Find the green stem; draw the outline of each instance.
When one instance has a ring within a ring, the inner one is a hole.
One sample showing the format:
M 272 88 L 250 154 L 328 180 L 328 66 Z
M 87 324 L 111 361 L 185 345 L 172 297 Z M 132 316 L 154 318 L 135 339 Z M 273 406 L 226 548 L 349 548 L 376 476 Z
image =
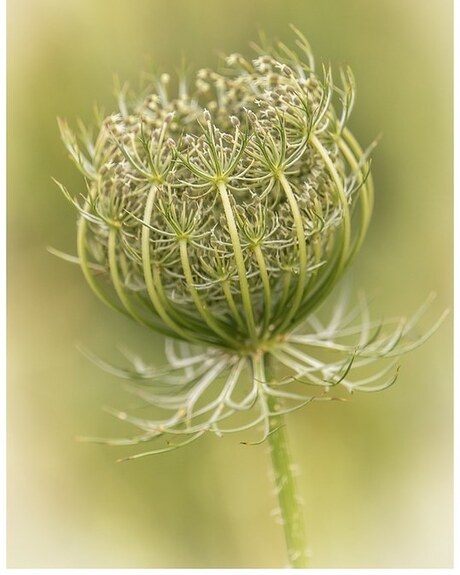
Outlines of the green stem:
M 324 162 L 329 173 L 336 187 L 338 198 L 342 208 L 343 234 L 342 240 L 343 244 L 343 248 L 341 253 L 339 270 L 342 271 L 346 263 L 349 256 L 349 249 L 351 238 L 351 223 L 349 203 L 345 191 L 344 184 L 328 152 L 317 137 L 314 135 L 310 138 L 310 142 L 319 154 Z
M 254 254 L 259 267 L 259 272 L 261 277 L 264 293 L 264 314 L 262 334 L 266 333 L 269 327 L 271 316 L 272 308 L 272 304 L 271 289 L 268 272 L 265 262 L 264 256 L 260 245 L 254 246 Z
M 212 314 L 207 308 L 205 303 L 201 299 L 195 286 L 193 278 L 192 271 L 188 255 L 187 239 L 183 238 L 179 240 L 180 256 L 185 279 L 190 293 L 195 304 L 196 309 L 205 322 L 207 326 L 225 342 L 231 346 L 234 344 L 234 339 L 220 326 L 218 322 Z
M 228 192 L 224 183 L 220 181 L 217 185 L 222 203 L 233 248 L 234 256 L 240 284 L 242 300 L 244 309 L 246 316 L 246 320 L 250 337 L 255 343 L 257 340 L 257 333 L 252 306 L 251 296 L 247 279 L 243 252 L 239 238 L 237 225 L 236 224 L 231 203 Z
M 127 316 L 129 315 L 126 310 L 112 301 L 102 290 L 97 283 L 90 268 L 88 260 L 86 243 L 87 239 L 86 235 L 88 232 L 88 225 L 86 219 L 81 215 L 78 222 L 77 235 L 77 251 L 80 262 L 81 269 L 86 280 L 89 285 L 98 298 L 108 306 L 113 309 Z M 85 205 L 85 210 L 88 206 L 88 201 Z
M 278 329 L 281 330 L 288 326 L 291 320 L 296 314 L 301 304 L 304 292 L 306 281 L 307 267 L 308 261 L 305 234 L 302 217 L 296 197 L 290 184 L 285 175 L 282 172 L 279 176 L 279 181 L 283 189 L 291 210 L 294 222 L 296 237 L 297 235 L 299 262 L 299 267 L 296 292 L 289 310 L 286 315 L 282 324 Z
M 278 498 L 290 566 L 294 568 L 304 568 L 308 565 L 304 519 L 302 508 L 293 471 L 293 463 L 291 458 L 286 428 L 283 415 L 274 415 L 270 417 L 268 442 L 269 441 L 276 491 Z M 264 355 L 264 378 L 268 383 L 271 378 L 268 355 Z M 277 409 L 276 400 L 273 396 L 267 396 L 267 405 L 270 413 L 276 413 Z
M 144 212 L 142 233 L 141 240 L 141 247 L 143 271 L 147 291 L 154 309 L 163 321 L 180 339 L 195 342 L 197 339 L 192 336 L 177 323 L 166 310 L 157 291 L 152 271 L 151 257 L 150 252 L 150 234 L 151 236 L 150 224 L 155 200 L 158 190 L 157 186 L 153 184 L 150 189 L 147 199 Z
M 245 331 L 245 325 L 238 310 L 232 293 L 230 287 L 229 281 L 230 280 L 226 279 L 222 281 L 222 288 L 231 312 L 233 317 L 236 321 L 241 331 Z

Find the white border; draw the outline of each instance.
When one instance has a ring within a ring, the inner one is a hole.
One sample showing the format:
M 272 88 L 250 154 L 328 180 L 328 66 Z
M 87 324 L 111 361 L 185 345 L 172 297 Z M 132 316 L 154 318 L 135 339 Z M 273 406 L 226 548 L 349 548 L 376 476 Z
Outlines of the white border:
M 453 100 L 454 108 L 454 149 L 453 153 L 454 171 L 453 213 L 454 221 L 454 311 L 453 309 L 454 316 L 453 320 L 454 330 L 454 343 L 453 350 L 454 372 L 453 383 L 457 382 L 457 364 L 454 358 L 458 358 L 460 353 L 460 346 L 458 342 L 459 328 L 458 320 L 455 314 L 455 302 L 457 298 L 458 281 L 456 275 L 457 268 L 455 254 L 458 254 L 458 241 L 460 236 L 456 226 L 460 220 L 458 196 L 460 192 L 459 186 L 458 169 L 460 165 L 460 151 L 458 145 L 460 133 L 460 117 L 459 110 L 457 105 L 460 94 L 460 80 L 459 73 L 460 51 L 460 42 L 458 36 L 460 32 L 460 10 L 457 2 L 453 0 L 453 8 L 454 16 L 453 20 L 454 60 L 453 70 L 454 76 L 454 96 Z M 454 384 L 453 393 L 454 397 L 454 451 L 453 455 L 454 459 L 454 540 L 454 572 L 458 564 L 458 547 L 455 543 L 457 540 L 458 530 L 457 530 L 460 513 L 457 484 L 459 477 L 459 460 L 458 443 L 460 438 L 459 415 L 459 394 Z
M 0 91 L 0 173 L 1 177 L 0 190 L 1 205 L 0 212 L 0 309 L 0 377 L 2 396 L 0 416 L 1 420 L 1 438 L 2 460 L 1 489 L 2 497 L 0 504 L 3 518 L 0 528 L 0 561 L 1 569 L 6 568 L 6 401 L 7 397 L 6 390 L 6 219 L 6 98 L 6 2 L 0 7 L 0 55 Z
M 1 482 L 2 499 L 0 504 L 4 517 L 0 529 L 0 572 L 6 572 L 6 566 L 6 208 L 6 61 L 7 55 L 6 44 L 6 2 L 5 2 L 0 18 L 0 36 L 1 40 L 0 51 L 0 87 L 0 172 L 1 176 L 0 193 L 3 207 L 0 211 L 0 335 L 0 376 L 2 385 L 1 430 L 2 459 L 4 466 Z M 458 66 L 460 59 L 460 43 L 457 36 L 460 31 L 460 9 L 453 0 L 454 16 L 454 166 L 454 222 L 459 222 L 459 203 L 455 198 L 460 193 L 457 168 L 460 164 L 460 152 L 457 144 L 460 133 L 460 117 L 456 104 L 460 89 Z M 459 479 L 459 454 L 457 448 L 460 435 L 458 414 L 459 410 L 459 392 L 454 394 L 454 405 L 456 417 L 454 419 L 454 459 L 455 479 Z M 116 572 L 137 574 L 144 573 L 164 573 L 168 575 L 176 574 L 203 573 L 201 569 L 121 569 Z M 458 564 L 458 551 L 455 547 L 454 558 L 454 567 L 450 569 L 405 569 L 403 573 L 419 573 L 426 575 L 455 571 Z M 232 574 L 243 574 L 255 571 L 274 575 L 280 573 L 278 569 L 251 570 L 247 569 L 221 569 L 216 571 Z M 340 575 L 358 572 L 353 569 L 312 569 L 305 572 L 329 573 Z M 459 501 L 455 490 L 454 508 L 455 518 L 455 528 L 458 524 L 459 514 Z M 85 573 L 86 570 L 74 569 L 52 569 L 53 573 Z M 454 357 L 460 357 L 460 348 L 457 337 L 454 337 Z M 457 254 L 459 234 L 454 225 L 454 247 Z M 14 573 L 33 573 L 36 569 L 14 569 Z M 377 571 L 381 573 L 391 572 L 395 569 L 366 570 L 367 573 Z M 458 337 L 458 323 L 454 315 L 454 335 Z M 458 369 L 454 369 L 454 380 L 455 382 Z M 110 568 L 97 571 L 111 572 Z M 457 535 L 456 527 L 453 532 Z M 458 286 L 457 280 L 454 287 Z

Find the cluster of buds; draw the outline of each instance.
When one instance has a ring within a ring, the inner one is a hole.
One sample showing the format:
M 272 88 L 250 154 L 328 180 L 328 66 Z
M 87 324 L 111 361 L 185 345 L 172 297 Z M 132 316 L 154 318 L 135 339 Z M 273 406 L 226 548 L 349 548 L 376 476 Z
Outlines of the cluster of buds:
M 119 111 L 100 121 L 95 139 L 84 128 L 77 137 L 64 122 L 60 123 L 63 140 L 72 159 L 86 178 L 87 190 L 82 200 L 60 187 L 78 211 L 78 261 L 91 288 L 106 304 L 167 337 L 168 368 L 159 371 L 135 358 L 131 369 L 111 368 L 114 373 L 131 379 L 133 392 L 166 413 L 154 419 L 136 417 L 116 411 L 116 415 L 141 429 L 141 435 L 123 442 L 147 441 L 168 435 L 179 435 L 177 442 L 158 447 L 155 452 L 180 446 L 207 432 L 223 433 L 262 424 L 267 435 L 271 415 L 287 412 L 314 399 L 329 399 L 328 390 L 339 383 L 350 391 L 383 389 L 396 379 L 393 363 L 376 372 L 352 378 L 351 374 L 380 357 L 396 357 L 416 344 L 404 340 L 415 322 L 401 323 L 386 336 L 379 325 L 368 320 L 366 305 L 359 305 L 357 314 L 345 314 L 340 305 L 325 326 L 314 313 L 331 292 L 361 246 L 369 224 L 374 199 L 368 148 L 364 153 L 346 125 L 356 95 L 351 70 L 341 71 L 339 84 L 334 84 L 330 68 L 317 73 L 308 42 L 298 33 L 296 52 L 282 43 L 266 49 L 257 48 L 257 57 L 251 61 L 236 53 L 228 57 L 219 72 L 200 69 L 192 86 L 180 77 L 177 93 L 172 95 L 170 76 L 162 74 L 139 97 L 122 88 L 118 95 Z M 274 381 L 267 377 L 261 359 L 266 354 L 284 373 Z M 228 424 L 235 415 L 237 424 Z M 351 324 L 358 314 L 358 325 Z

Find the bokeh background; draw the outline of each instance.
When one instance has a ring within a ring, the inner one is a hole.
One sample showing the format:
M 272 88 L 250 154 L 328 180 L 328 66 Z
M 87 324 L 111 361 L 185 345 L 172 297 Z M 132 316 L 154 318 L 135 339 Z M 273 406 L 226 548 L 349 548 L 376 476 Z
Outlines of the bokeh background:
M 373 308 L 376 315 L 410 314 L 433 290 L 439 295 L 431 310 L 431 321 L 452 303 L 452 2 L 448 0 L 232 0 L 10 0 L 8 7 L 8 373 L 8 566 L 27 568 L 234 568 L 283 567 L 285 562 L 282 532 L 269 513 L 276 505 L 268 475 L 268 457 L 265 446 L 241 446 L 239 436 L 204 439 L 183 450 L 119 465 L 114 460 L 137 450 L 75 443 L 75 435 L 124 435 L 132 431 L 100 409 L 104 404 L 122 408 L 131 403 L 116 379 L 101 372 L 76 351 L 78 341 L 110 360 L 120 344 L 139 350 L 150 360 L 162 357 L 162 339 L 104 308 L 88 290 L 78 268 L 48 254 L 47 245 L 75 254 L 75 214 L 50 179 L 53 175 L 77 193 L 83 184 L 60 143 L 55 117 L 89 120 L 94 102 L 111 111 L 115 104 L 112 92 L 113 73 L 136 84 L 141 72 L 154 62 L 161 71 L 177 68 L 183 57 L 195 68 L 215 65 L 218 52 L 250 54 L 248 45 L 262 28 L 268 36 L 291 40 L 290 22 L 306 33 L 318 59 L 352 66 L 358 83 L 358 99 L 351 125 L 363 145 L 383 133 L 373 164 L 377 195 L 375 213 L 368 239 L 350 274 L 352 285 L 375 297 Z M 294 452 L 302 471 L 299 482 L 305 503 L 312 567 L 385 568 L 450 567 L 452 558 L 452 324 L 450 316 L 429 343 L 404 358 L 398 383 L 384 393 L 356 395 L 347 403 L 314 404 L 289 417 L 289 426 Z

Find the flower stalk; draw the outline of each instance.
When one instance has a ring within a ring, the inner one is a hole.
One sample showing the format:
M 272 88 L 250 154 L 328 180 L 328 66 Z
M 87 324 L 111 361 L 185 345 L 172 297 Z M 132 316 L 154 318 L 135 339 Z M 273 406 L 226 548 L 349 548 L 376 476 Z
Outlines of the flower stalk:
M 279 515 L 284 532 L 289 566 L 295 568 L 307 568 L 308 564 L 303 508 L 295 479 L 296 467 L 292 459 L 284 416 L 278 413 L 279 408 L 276 404 L 279 399 L 270 396 L 267 401 L 267 405 L 270 412 L 276 414 L 270 418 L 269 434 L 267 438 L 270 450 L 275 490 L 279 505 Z M 269 383 L 272 378 L 270 365 L 271 361 L 269 354 L 265 354 L 260 360 L 260 376 L 264 383 Z

